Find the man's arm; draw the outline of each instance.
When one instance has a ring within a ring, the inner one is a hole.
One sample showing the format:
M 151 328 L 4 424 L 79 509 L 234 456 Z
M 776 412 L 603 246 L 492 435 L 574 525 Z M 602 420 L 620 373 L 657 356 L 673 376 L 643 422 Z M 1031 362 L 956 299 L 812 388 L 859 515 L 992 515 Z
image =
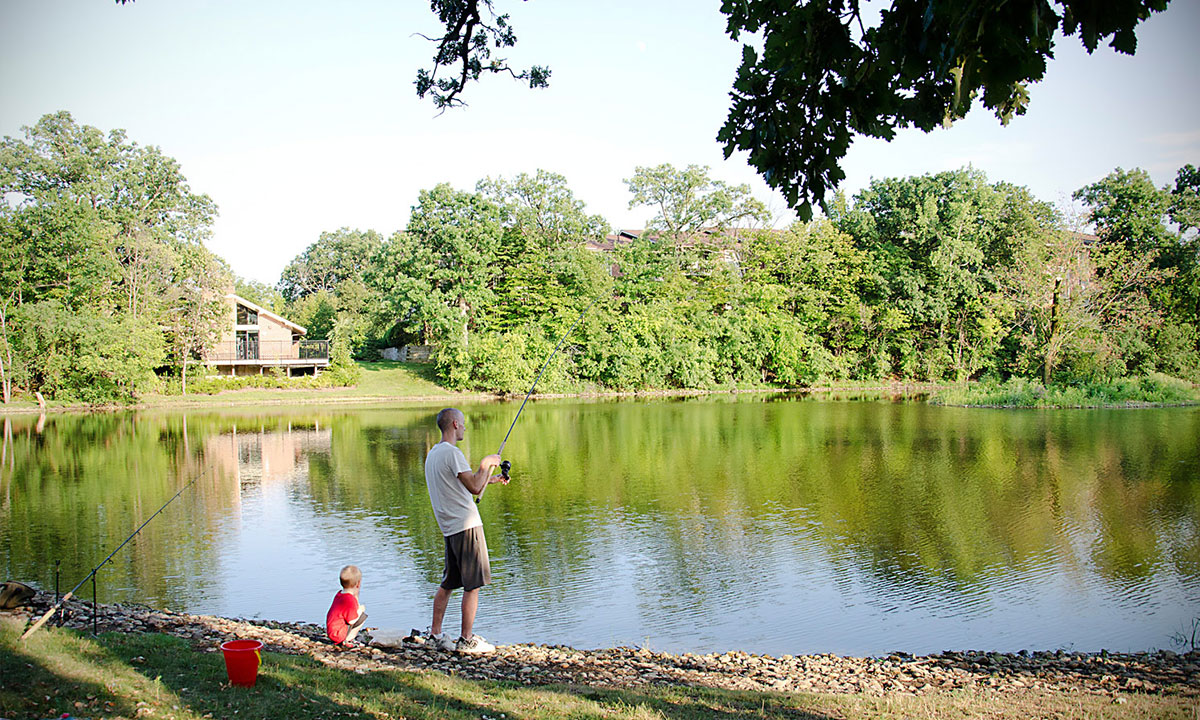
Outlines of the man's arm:
M 458 474 L 459 479 L 472 495 L 479 495 L 487 484 L 495 482 L 507 482 L 501 475 L 492 476 L 492 470 L 500 464 L 500 455 L 489 455 L 482 459 L 478 470 L 474 472 L 465 471 Z

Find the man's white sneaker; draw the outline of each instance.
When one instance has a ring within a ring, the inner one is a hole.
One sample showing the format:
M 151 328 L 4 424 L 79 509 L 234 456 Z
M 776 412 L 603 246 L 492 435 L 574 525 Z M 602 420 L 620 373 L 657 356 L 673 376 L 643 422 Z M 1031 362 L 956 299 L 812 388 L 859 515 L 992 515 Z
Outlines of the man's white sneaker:
M 489 653 L 495 651 L 495 646 L 476 634 L 474 634 L 468 639 L 460 637 L 455 644 L 457 652 L 464 653 Z
M 455 641 L 451 640 L 448 634 L 444 632 L 439 635 L 435 635 L 430 631 L 425 638 L 425 646 L 431 649 L 450 652 L 456 650 L 456 645 Z

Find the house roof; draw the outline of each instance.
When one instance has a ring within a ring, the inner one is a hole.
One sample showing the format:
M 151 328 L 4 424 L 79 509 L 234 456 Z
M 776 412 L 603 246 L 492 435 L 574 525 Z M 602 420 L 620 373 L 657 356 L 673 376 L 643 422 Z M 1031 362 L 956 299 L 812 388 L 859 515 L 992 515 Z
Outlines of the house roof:
M 232 299 L 236 302 L 254 310 L 260 315 L 264 315 L 277 322 L 292 328 L 300 334 L 305 335 L 308 331 L 303 327 L 244 298 L 233 293 L 227 293 L 226 297 Z

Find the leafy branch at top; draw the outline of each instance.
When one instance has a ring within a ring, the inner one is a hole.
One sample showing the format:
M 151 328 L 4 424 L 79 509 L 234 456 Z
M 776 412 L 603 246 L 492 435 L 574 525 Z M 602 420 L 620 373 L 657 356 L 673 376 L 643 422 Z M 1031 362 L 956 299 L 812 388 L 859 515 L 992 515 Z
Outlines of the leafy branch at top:
M 730 112 L 717 137 L 727 157 L 737 150 L 749 151 L 749 163 L 807 219 L 813 202 L 825 205 L 824 197 L 846 177 L 840 166 L 854 134 L 891 140 L 899 128 L 915 127 L 927 132 L 966 116 L 977 98 L 1005 124 L 1028 109 L 1028 85 L 1043 79 L 1059 28 L 1067 36 L 1078 34 L 1089 53 L 1110 36 L 1113 49 L 1132 55 L 1136 48 L 1135 27 L 1153 13 L 1165 10 L 1168 0 L 1117 0 L 1101 5 L 1088 0 L 1010 0 L 1001 4 L 968 0 L 894 0 L 879 13 L 878 22 L 865 24 L 859 0 L 811 0 L 784 7 L 774 0 L 725 0 L 721 9 L 729 18 L 727 32 L 736 41 L 742 33 L 762 35 L 761 51 L 747 44 L 733 89 Z
M 514 79 L 528 81 L 530 89 L 548 87 L 549 68 L 535 65 L 525 70 L 513 70 L 504 57 L 493 57 L 493 52 L 514 46 L 517 40 L 507 14 L 495 15 L 491 0 L 431 0 L 431 7 L 445 28 L 445 33 L 439 38 L 422 37 L 438 44 L 431 70 L 419 68 L 415 83 L 418 97 L 431 96 L 436 107 L 443 111 L 447 108 L 466 105 L 459 97 L 468 82 L 478 80 L 483 72 L 510 74 Z M 454 76 L 438 78 L 439 70 L 456 68 Z M 482 6 L 491 20 L 485 21 L 480 11 Z

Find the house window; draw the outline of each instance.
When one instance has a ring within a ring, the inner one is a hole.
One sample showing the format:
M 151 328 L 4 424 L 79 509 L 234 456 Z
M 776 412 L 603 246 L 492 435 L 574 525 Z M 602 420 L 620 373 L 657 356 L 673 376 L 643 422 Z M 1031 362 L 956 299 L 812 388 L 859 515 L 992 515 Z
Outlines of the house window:
M 241 304 L 237 304 L 237 325 L 258 325 L 258 312 Z
M 238 360 L 255 360 L 259 359 L 259 333 L 255 330 L 240 330 L 236 332 L 236 356 Z

